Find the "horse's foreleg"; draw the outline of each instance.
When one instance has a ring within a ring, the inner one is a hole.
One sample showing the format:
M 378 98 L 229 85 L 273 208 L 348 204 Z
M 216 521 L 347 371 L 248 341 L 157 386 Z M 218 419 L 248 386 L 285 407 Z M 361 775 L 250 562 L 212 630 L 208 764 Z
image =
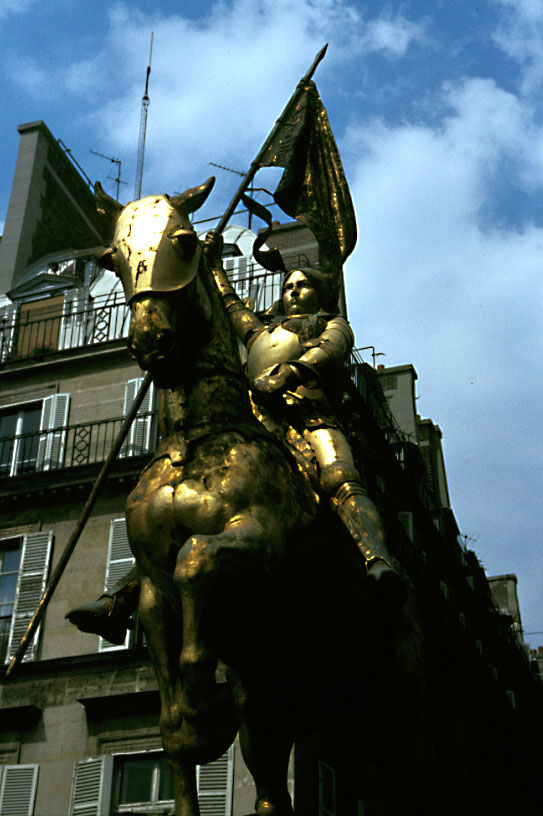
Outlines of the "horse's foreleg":
M 287 719 L 285 695 L 280 692 L 285 678 L 270 682 L 267 677 L 262 687 L 263 677 L 259 676 L 251 683 L 234 674 L 234 692 L 236 704 L 240 719 L 240 745 L 245 762 L 251 773 L 256 787 L 256 799 L 255 808 L 256 816 L 292 816 L 293 810 L 287 784 L 288 764 L 294 741 L 292 723 Z
M 192 746 L 188 745 L 183 730 L 183 720 L 181 710 L 181 687 L 178 671 L 178 661 L 181 648 L 179 633 L 181 628 L 180 616 L 176 614 L 161 592 L 148 576 L 142 576 L 141 581 L 141 588 L 139 610 L 140 617 L 147 639 L 159 686 L 161 702 L 160 729 L 164 748 L 173 770 L 176 808 L 176 816 L 198 816 L 199 812 L 196 785 L 195 760 L 191 757 Z
M 215 535 L 193 535 L 179 551 L 174 577 L 181 597 L 183 618 L 183 645 L 179 662 L 182 681 L 185 713 L 190 716 L 215 702 L 217 691 L 214 674 L 217 663 L 217 618 L 229 615 L 229 607 L 221 609 L 217 602 L 217 591 L 221 592 L 221 598 L 236 600 L 235 594 L 247 593 L 247 587 L 254 584 L 258 577 L 267 571 L 264 564 L 266 535 L 261 525 L 253 523 L 243 523 L 238 516 L 235 523 L 226 527 L 223 533 Z

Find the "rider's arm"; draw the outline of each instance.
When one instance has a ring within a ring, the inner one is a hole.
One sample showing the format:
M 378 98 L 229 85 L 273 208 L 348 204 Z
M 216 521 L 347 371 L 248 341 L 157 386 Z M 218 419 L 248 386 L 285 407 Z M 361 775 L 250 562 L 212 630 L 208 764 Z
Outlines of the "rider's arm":
M 349 324 L 344 318 L 337 316 L 328 320 L 326 327 L 318 337 L 305 343 L 306 351 L 297 359 L 288 363 L 294 369 L 299 379 L 306 384 L 315 383 L 325 380 L 327 376 L 340 370 L 347 358 L 354 344 L 354 336 Z
M 213 275 L 220 291 L 236 332 L 244 344 L 249 347 L 259 331 L 264 325 L 255 314 L 253 310 L 249 309 L 239 297 L 227 277 L 222 264 L 222 238 L 215 233 L 208 233 L 204 243 L 204 252 Z

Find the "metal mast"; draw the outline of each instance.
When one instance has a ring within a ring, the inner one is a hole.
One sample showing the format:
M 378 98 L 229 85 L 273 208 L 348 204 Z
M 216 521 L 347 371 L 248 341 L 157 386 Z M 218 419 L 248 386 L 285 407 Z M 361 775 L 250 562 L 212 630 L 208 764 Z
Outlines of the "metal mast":
M 151 37 L 149 62 L 146 73 L 145 91 L 142 99 L 142 103 L 139 138 L 137 164 L 136 176 L 134 192 L 134 200 L 138 200 L 141 196 L 141 192 L 143 172 L 147 119 L 148 109 L 150 102 L 148 91 L 150 73 L 154 32 L 152 32 Z

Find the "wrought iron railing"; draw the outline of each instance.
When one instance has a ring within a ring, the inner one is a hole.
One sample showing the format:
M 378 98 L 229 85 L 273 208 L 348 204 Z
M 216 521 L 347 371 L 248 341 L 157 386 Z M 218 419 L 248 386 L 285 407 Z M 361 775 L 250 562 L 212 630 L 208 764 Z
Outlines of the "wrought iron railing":
M 85 466 L 103 462 L 107 458 L 125 417 L 118 417 L 111 419 L 61 427 L 46 431 L 41 431 L 13 436 L 0 439 L 0 479 L 33 473 Z M 119 454 L 120 460 L 151 454 L 156 447 L 158 436 L 157 411 L 137 415 Z
M 90 302 L 86 301 L 86 290 L 68 290 L 63 304 L 56 306 L 57 312 L 36 318 L 35 312 L 17 308 L 16 303 L 0 309 L 0 363 L 20 359 L 42 358 L 60 351 L 84 347 L 124 338 L 128 333 L 130 315 L 122 293 L 97 297 Z M 248 298 L 253 302 L 255 310 L 259 313 L 266 311 L 281 295 L 282 272 L 266 272 L 257 264 L 241 263 L 246 258 L 236 258 L 229 261 L 232 268 L 228 268 L 229 259 L 224 259 L 231 282 L 242 299 Z M 304 255 L 299 261 L 308 264 Z
M 60 351 L 97 344 L 126 337 L 128 332 L 129 314 L 122 295 L 98 297 L 90 304 L 78 304 L 76 300 L 66 301 L 58 313 L 37 319 L 33 318 L 32 312 L 17 312 L 15 305 L 9 311 L 5 309 L 0 319 L 0 362 L 41 357 Z

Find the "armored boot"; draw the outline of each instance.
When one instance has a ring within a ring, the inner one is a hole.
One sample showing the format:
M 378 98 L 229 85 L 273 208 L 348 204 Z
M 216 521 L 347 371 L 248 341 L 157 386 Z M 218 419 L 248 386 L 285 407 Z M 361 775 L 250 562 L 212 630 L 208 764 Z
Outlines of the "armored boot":
M 81 631 L 97 634 L 115 645 L 124 644 L 128 630 L 133 628 L 134 622 L 131 617 L 138 607 L 140 587 L 134 566 L 128 573 L 115 584 L 110 593 L 105 593 L 96 601 L 76 607 L 68 612 L 65 617 Z
M 377 509 L 358 481 L 347 481 L 340 486 L 332 500 L 332 505 L 365 559 L 368 578 L 373 592 L 383 601 L 393 607 L 400 608 L 407 599 L 407 582 L 396 568 L 387 547 L 381 519 Z

